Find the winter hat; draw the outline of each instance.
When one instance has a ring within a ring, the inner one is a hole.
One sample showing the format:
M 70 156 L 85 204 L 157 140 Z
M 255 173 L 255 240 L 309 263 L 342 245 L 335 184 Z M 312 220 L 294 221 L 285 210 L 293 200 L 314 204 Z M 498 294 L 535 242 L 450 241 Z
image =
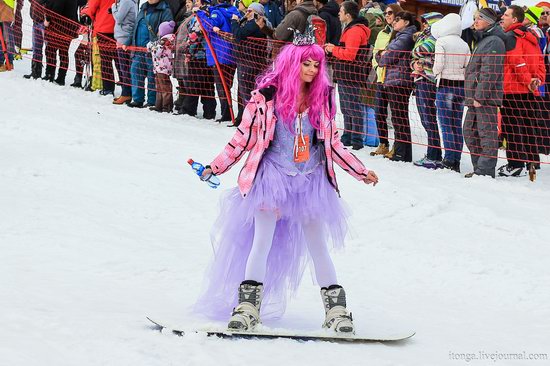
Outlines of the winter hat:
M 168 34 L 170 34 L 174 32 L 175 25 L 176 25 L 174 21 L 167 21 L 169 22 L 164 22 L 159 25 L 159 36 L 162 37 Z
M 384 19 L 384 13 L 381 9 L 377 8 L 369 8 L 367 12 L 367 14 L 371 14 L 376 18 L 378 18 L 383 21 Z
M 478 13 L 480 18 L 484 20 L 491 25 L 495 24 L 497 21 L 499 17 L 497 13 L 491 8 L 481 8 Z
M 538 3 L 534 6 L 542 8 L 543 7 L 549 7 L 550 9 L 550 2 L 540 2 Z
M 532 6 L 525 9 L 525 17 L 533 24 L 538 24 L 541 14 L 542 16 L 543 9 L 539 7 L 535 6 Z
M 265 10 L 264 6 L 257 2 L 252 2 L 248 7 L 248 8 L 261 16 L 265 16 Z
M 420 16 L 423 22 L 427 22 L 430 26 L 432 25 L 443 18 L 443 16 L 441 13 L 435 12 L 431 12 L 423 14 Z
M 247 8 L 253 3 L 255 3 L 259 1 L 257 0 L 241 0 L 244 6 Z M 262 6 L 263 8 L 263 5 Z

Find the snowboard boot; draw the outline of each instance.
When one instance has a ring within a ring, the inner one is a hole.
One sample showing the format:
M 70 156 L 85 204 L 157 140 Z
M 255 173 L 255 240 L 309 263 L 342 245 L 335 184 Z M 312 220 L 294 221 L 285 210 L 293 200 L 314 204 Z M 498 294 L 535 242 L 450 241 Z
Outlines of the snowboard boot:
M 323 324 L 323 328 L 327 328 L 339 333 L 354 334 L 354 328 L 352 315 L 346 308 L 346 294 L 344 289 L 338 285 L 332 285 L 327 288 L 321 288 L 321 295 L 325 310 L 325 320 Z
M 82 74 L 78 74 L 78 72 L 75 76 L 72 84 L 70 84 L 71 87 L 80 88 L 82 88 Z
M 228 324 L 228 330 L 251 331 L 260 323 L 260 309 L 263 293 L 263 284 L 255 281 L 248 280 L 242 282 L 239 287 L 239 304 L 234 309 Z

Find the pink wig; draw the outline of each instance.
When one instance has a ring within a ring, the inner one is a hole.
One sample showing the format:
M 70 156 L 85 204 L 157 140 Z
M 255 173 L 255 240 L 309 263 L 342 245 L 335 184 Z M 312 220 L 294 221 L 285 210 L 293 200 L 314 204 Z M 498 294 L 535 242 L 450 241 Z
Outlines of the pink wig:
M 258 78 L 257 84 L 257 88 L 260 89 L 271 86 L 276 87 L 275 102 L 275 108 L 279 117 L 290 131 L 294 132 L 293 125 L 298 110 L 297 99 L 300 91 L 301 81 L 300 76 L 301 66 L 303 62 L 310 58 L 315 61 L 319 62 L 319 72 L 310 84 L 308 88 L 308 95 L 306 96 L 309 108 L 308 116 L 310 122 L 314 128 L 319 129 L 321 113 L 327 113 L 329 118 L 333 118 L 335 114 L 334 103 L 332 99 L 332 107 L 329 112 L 328 101 L 332 96 L 330 92 L 330 84 L 327 75 L 324 50 L 319 45 L 301 46 L 297 46 L 290 44 L 282 48 L 275 61 L 273 66 L 268 69 L 265 73 Z

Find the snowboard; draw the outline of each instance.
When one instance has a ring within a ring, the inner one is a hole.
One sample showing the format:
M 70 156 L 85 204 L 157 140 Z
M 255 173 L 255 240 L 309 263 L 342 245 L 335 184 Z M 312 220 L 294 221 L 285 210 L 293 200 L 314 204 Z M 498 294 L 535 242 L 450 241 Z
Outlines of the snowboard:
M 314 333 L 303 333 L 287 331 L 270 331 L 263 326 L 261 330 L 247 331 L 237 331 L 226 329 L 192 329 L 186 330 L 169 327 L 147 317 L 147 320 L 153 324 L 153 329 L 161 331 L 167 331 L 178 336 L 183 336 L 187 334 L 204 334 L 209 337 L 213 337 L 229 339 L 289 339 L 299 341 L 321 341 L 339 343 L 362 343 L 385 342 L 396 342 L 405 340 L 414 336 L 416 332 L 408 332 L 397 334 L 390 334 L 382 336 L 348 335 L 333 333 L 325 331 Z

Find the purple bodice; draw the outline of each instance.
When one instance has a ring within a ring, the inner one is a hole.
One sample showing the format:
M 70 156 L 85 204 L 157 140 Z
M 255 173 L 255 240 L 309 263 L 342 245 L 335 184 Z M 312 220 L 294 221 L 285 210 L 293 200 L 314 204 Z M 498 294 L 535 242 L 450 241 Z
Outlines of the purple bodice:
M 278 119 L 276 123 L 273 140 L 270 145 L 265 154 L 263 159 L 268 159 L 286 174 L 292 176 L 309 174 L 314 171 L 317 166 L 323 162 L 323 154 L 319 144 L 313 144 L 314 138 L 316 131 L 309 121 L 307 111 L 302 114 L 302 132 L 304 136 L 309 136 L 309 145 L 310 155 L 308 161 L 301 163 L 294 162 L 294 141 L 295 135 L 286 128 L 282 120 Z M 293 124 L 295 129 L 299 121 L 297 116 Z

